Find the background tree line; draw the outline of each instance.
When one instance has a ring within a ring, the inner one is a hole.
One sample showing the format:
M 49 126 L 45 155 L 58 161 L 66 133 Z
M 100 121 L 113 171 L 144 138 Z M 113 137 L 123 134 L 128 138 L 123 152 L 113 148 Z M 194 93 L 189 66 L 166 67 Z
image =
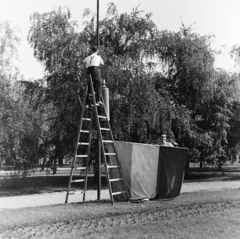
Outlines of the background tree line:
M 177 141 L 180 147 L 189 147 L 189 159 L 203 163 L 207 162 L 219 167 L 228 161 L 235 162 L 239 154 L 240 146 L 240 114 L 239 75 L 228 72 L 223 69 L 215 69 L 214 64 L 217 53 L 211 47 L 213 36 L 202 36 L 183 24 L 178 32 L 159 30 L 151 18 L 151 14 L 146 14 L 137 8 L 129 14 L 125 13 L 118 14 L 115 4 L 111 3 L 104 19 L 100 20 L 100 53 L 105 62 L 101 70 L 102 78 L 105 79 L 110 92 L 110 114 L 112 130 L 116 140 L 153 144 L 158 144 L 161 132 L 166 132 L 168 139 Z M 44 65 L 45 75 L 43 79 L 33 81 L 15 80 L 17 73 L 13 69 L 9 70 L 11 64 L 3 57 L 10 56 L 8 50 L 14 51 L 19 40 L 7 24 L 2 29 L 10 29 L 3 34 L 5 38 L 0 38 L 1 95 L 0 134 L 0 146 L 1 160 L 8 164 L 33 166 L 41 158 L 44 163 L 48 160 L 62 164 L 64 158 L 72 158 L 79 118 L 82 108 L 82 98 L 86 76 L 82 61 L 89 53 L 89 48 L 96 43 L 96 18 L 87 8 L 84 13 L 85 22 L 83 30 L 79 31 L 77 23 L 71 20 L 71 12 L 66 8 L 61 8 L 44 14 L 34 13 L 31 17 L 31 27 L 29 31 L 28 40 L 32 47 L 36 58 Z M 240 50 L 236 45 L 231 53 L 238 59 Z

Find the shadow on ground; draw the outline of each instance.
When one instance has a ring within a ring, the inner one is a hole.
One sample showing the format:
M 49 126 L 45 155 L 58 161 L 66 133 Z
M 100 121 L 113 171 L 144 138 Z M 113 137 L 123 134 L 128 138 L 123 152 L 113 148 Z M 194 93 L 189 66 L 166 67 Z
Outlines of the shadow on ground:
M 204 168 L 194 167 L 190 168 L 185 174 L 185 176 L 184 181 L 189 182 L 194 181 L 192 182 L 210 181 L 217 181 L 215 180 L 221 181 L 236 180 L 240 180 L 240 168 L 239 164 L 236 164 L 236 165 L 224 167 L 220 170 L 216 169 L 218 168 L 208 167 L 202 167 Z
M 0 197 L 22 195 L 44 193 L 59 192 L 66 191 L 67 189 L 69 177 L 67 174 L 63 175 L 55 174 L 56 175 L 48 174 L 48 175 L 25 177 L 27 178 L 10 178 L 0 179 Z M 218 171 L 211 167 L 197 168 L 199 167 L 192 167 L 185 175 L 184 182 L 192 182 L 215 181 L 221 181 L 240 180 L 240 164 L 226 167 L 221 171 Z M 88 176 L 88 190 L 97 190 L 97 183 L 93 176 Z M 76 184 L 72 184 L 71 190 L 78 190 L 83 189 L 83 183 Z M 102 188 L 105 189 L 107 188 L 107 181 L 105 176 L 102 176 Z
M 46 176 L 38 176 L 22 178 L 9 178 L 0 180 L 0 197 L 9 196 L 24 195 L 40 193 L 61 192 L 67 190 L 68 184 L 69 176 L 63 176 L 50 175 Z M 97 183 L 94 179 L 94 177 L 88 177 L 88 190 L 97 190 Z M 72 184 L 71 190 L 76 190 L 83 189 L 83 182 L 76 184 Z M 107 188 L 107 181 L 105 177 L 102 177 L 101 183 L 103 189 Z M 75 178 L 81 178 L 77 177 Z

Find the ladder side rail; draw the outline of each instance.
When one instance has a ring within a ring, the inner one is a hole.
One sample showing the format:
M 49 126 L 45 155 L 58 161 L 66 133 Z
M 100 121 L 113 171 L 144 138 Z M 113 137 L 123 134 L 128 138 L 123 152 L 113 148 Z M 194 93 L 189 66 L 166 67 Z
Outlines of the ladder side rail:
M 79 103 L 82 108 L 83 104 L 83 103 L 80 98 L 78 94 L 78 97 Z M 77 78 L 80 84 L 81 84 L 80 78 L 80 74 L 78 72 Z M 85 82 L 85 84 L 86 84 L 86 83 Z
M 98 112 L 96 104 L 95 94 L 93 94 L 93 102 L 94 108 L 97 124 L 98 133 L 100 138 L 103 155 L 104 162 L 106 169 L 106 173 L 108 185 L 110 197 L 113 205 L 114 201 L 112 193 L 112 189 L 110 180 L 109 175 L 107 168 L 107 163 L 105 153 L 103 141 L 101 132 L 100 128 L 100 124 L 98 116 Z M 90 78 L 90 83 L 91 91 L 94 92 L 93 87 L 93 85 L 91 77 Z
M 75 146 L 74 157 L 72 161 L 72 166 L 69 179 L 67 191 L 65 202 L 65 205 L 68 201 L 69 191 L 70 191 L 73 174 L 73 172 L 75 165 L 76 157 L 78 148 L 78 144 L 80 137 L 80 132 L 82 125 L 84 112 L 85 110 L 86 98 L 88 90 L 88 78 L 85 82 L 85 90 L 83 100 L 84 98 L 82 110 L 80 118 L 80 120 L 78 128 L 77 137 Z
M 85 112 L 86 101 L 88 89 L 88 79 L 86 79 L 85 84 L 85 90 L 83 98 L 83 104 L 81 113 L 80 120 L 78 128 L 76 143 L 75 148 L 74 156 L 74 160 L 72 162 L 72 167 L 76 166 L 75 165 L 76 157 L 78 149 L 78 145 L 80 138 L 81 134 L 81 130 L 83 121 L 83 117 Z
M 87 154 L 88 156 L 86 161 L 85 176 L 84 190 L 83 195 L 83 202 L 85 201 L 85 197 L 87 189 L 88 175 L 89 166 L 90 154 L 91 141 L 92 137 L 92 125 L 93 113 L 93 109 L 91 109 L 91 115 L 90 117 L 91 119 L 89 127 L 89 131 L 88 142 Z
M 110 130 L 110 135 L 111 139 L 113 142 L 113 147 L 117 163 L 120 167 L 119 168 L 121 176 L 123 177 L 124 174 L 122 169 L 121 162 L 119 160 L 118 155 L 116 151 L 116 147 L 114 139 L 111 128 L 110 123 L 107 117 L 106 121 L 107 125 Z M 123 181 L 126 191 L 128 199 L 129 197 L 127 190 L 127 186 L 125 180 L 123 180 Z M 104 114 L 107 115 L 106 109 L 104 104 L 103 106 L 104 110 Z

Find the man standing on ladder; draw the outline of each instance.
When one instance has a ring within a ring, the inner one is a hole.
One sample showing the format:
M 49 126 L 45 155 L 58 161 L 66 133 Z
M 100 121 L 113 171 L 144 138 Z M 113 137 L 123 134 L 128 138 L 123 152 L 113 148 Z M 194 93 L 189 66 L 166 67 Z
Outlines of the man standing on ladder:
M 104 63 L 101 57 L 101 56 L 98 55 L 98 48 L 96 47 L 92 47 L 91 49 L 92 53 L 91 55 L 85 58 L 83 62 L 85 63 L 87 70 L 87 74 L 91 76 L 93 83 L 94 90 L 96 95 L 96 104 L 100 105 L 101 104 L 102 104 L 101 100 L 102 86 L 102 81 L 100 72 L 99 67 L 100 65 L 104 65 Z M 88 92 L 90 92 L 90 87 L 88 87 Z M 88 96 L 88 100 L 89 102 L 89 98 Z M 89 97 L 89 94 L 88 95 Z

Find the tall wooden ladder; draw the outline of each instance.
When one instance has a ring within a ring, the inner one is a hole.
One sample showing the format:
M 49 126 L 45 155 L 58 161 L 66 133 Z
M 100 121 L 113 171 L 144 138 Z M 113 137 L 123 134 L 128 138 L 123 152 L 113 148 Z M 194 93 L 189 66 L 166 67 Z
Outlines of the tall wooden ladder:
M 101 147 L 101 151 L 102 157 L 103 162 L 102 167 L 99 167 L 99 174 L 101 175 L 102 171 L 105 171 L 110 197 L 112 204 L 114 203 L 114 195 L 117 200 L 128 200 L 128 195 L 126 185 L 124 180 L 123 175 L 122 169 L 116 151 L 115 144 L 112 132 L 107 114 L 106 109 L 104 104 L 97 104 L 93 88 L 93 84 L 90 75 L 86 82 L 85 91 L 84 93 L 83 104 L 75 148 L 74 156 L 72 162 L 68 186 L 65 203 L 67 203 L 72 183 L 84 182 L 83 197 L 84 202 L 87 189 L 88 173 L 89 169 L 90 151 L 91 142 L 92 134 L 92 128 L 93 116 L 95 116 L 95 120 L 96 124 Z M 84 173 L 84 179 L 74 179 L 75 173 L 79 173 L 79 171 Z M 87 97 L 91 96 L 91 100 L 87 102 Z M 88 95 L 88 87 L 90 87 L 90 92 Z

